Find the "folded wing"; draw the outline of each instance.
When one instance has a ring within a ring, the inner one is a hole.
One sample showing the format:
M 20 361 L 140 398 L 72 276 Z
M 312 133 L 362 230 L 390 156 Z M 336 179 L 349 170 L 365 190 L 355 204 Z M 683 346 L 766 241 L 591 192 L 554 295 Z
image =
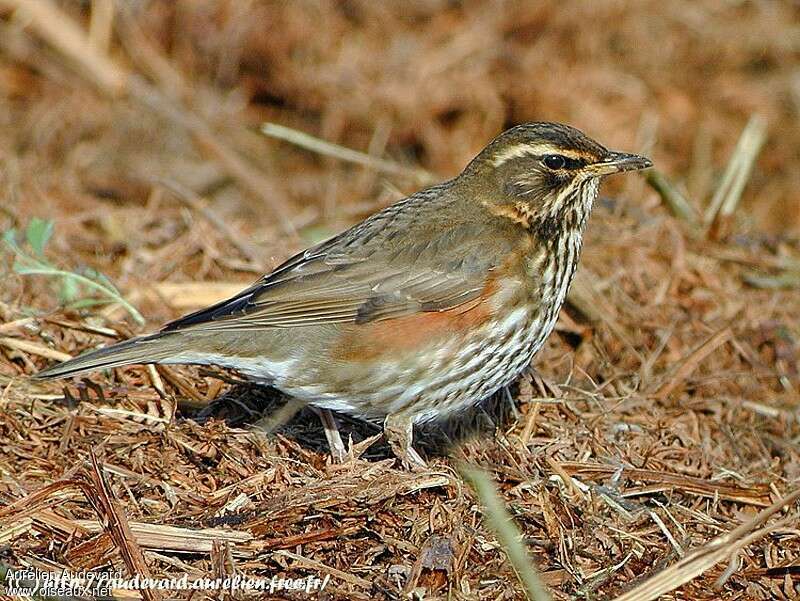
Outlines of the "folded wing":
M 444 311 L 474 300 L 480 295 L 503 253 L 487 254 L 483 244 L 487 233 L 484 225 L 455 221 L 449 228 L 427 227 L 425 208 L 409 211 L 410 206 L 425 200 L 413 197 L 392 206 L 343 234 L 295 256 L 251 287 L 233 298 L 173 322 L 163 330 L 241 330 L 275 327 L 281 328 L 332 323 L 364 323 L 395 318 L 419 312 Z

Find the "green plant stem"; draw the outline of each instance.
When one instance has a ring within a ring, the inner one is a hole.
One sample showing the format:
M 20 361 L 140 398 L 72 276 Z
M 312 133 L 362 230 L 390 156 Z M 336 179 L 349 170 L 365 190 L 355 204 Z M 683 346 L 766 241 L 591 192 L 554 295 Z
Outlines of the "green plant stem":
M 523 544 L 521 534 L 514 524 L 511 517 L 497 492 L 493 483 L 483 471 L 473 467 L 461 466 L 460 471 L 465 479 L 469 481 L 475 490 L 485 510 L 485 514 L 490 527 L 495 533 L 524 588 L 529 599 L 533 601 L 552 601 L 550 596 Z
M 325 141 L 304 132 L 277 124 L 267 122 L 262 124 L 261 132 L 268 136 L 286 141 L 311 151 L 345 161 L 359 164 L 378 171 L 411 177 L 423 184 L 429 184 L 435 181 L 434 177 L 425 170 L 406 167 L 395 162 L 375 157 L 340 145 Z
M 74 280 L 109 297 L 112 301 L 117 303 L 127 310 L 137 324 L 144 325 L 145 321 L 140 312 L 130 303 L 123 298 L 120 294 L 113 290 L 79 274 L 51 268 L 44 266 L 30 268 L 25 268 L 20 273 L 24 275 L 43 275 L 61 277 Z
M 666 204 L 673 215 L 686 222 L 694 227 L 698 227 L 698 217 L 694 209 L 690 203 L 672 183 L 659 171 L 655 169 L 650 169 L 645 176 L 647 182 L 659 195 Z

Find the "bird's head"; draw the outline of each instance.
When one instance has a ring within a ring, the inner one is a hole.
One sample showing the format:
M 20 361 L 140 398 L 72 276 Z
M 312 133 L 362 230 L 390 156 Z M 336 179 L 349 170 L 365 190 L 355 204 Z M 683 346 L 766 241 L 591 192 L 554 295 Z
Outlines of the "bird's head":
M 583 228 L 596 196 L 601 178 L 614 173 L 649 168 L 653 162 L 639 155 L 610 151 L 575 128 L 562 124 L 539 122 L 516 126 L 499 135 L 468 165 L 463 174 L 464 182 L 476 189 L 477 196 L 493 213 L 504 215 L 528 227 L 540 230 L 546 237 L 564 229 Z

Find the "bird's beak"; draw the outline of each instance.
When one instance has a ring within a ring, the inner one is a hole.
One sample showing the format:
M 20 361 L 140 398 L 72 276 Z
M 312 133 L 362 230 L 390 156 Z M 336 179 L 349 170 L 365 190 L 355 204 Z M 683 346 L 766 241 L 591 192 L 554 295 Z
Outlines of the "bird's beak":
M 607 175 L 620 172 L 644 169 L 652 167 L 653 163 L 650 159 L 639 155 L 619 152 L 609 152 L 603 160 L 588 166 L 596 175 Z

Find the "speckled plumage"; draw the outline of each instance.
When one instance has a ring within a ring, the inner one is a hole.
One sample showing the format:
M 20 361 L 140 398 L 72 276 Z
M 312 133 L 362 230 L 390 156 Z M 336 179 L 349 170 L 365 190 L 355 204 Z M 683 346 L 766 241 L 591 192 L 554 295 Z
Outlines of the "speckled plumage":
M 479 401 L 513 380 L 529 363 L 552 330 L 579 259 L 582 237 L 602 175 L 650 166 L 646 158 L 610 152 L 572 127 L 548 123 L 534 123 L 515 127 L 494 139 L 456 178 L 411 195 L 330 240 L 300 253 L 235 297 L 166 325 L 163 331 L 93 352 L 42 372 L 41 377 L 58 377 L 98 368 L 135 363 L 201 363 L 234 368 L 259 381 L 270 384 L 310 404 L 370 419 L 387 418 L 387 427 L 407 438 L 396 446 L 401 453 L 409 452 L 411 424 L 447 415 Z

